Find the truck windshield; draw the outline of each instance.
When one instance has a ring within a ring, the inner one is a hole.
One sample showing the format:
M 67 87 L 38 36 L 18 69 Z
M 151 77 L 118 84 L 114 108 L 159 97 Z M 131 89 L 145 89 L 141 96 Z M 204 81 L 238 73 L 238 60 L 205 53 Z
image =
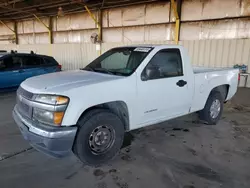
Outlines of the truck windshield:
M 128 76 L 132 74 L 148 54 L 152 49 L 151 47 L 123 47 L 121 48 L 115 48 L 108 51 L 103 54 L 96 59 L 84 68 L 83 70 L 91 71 L 100 72 L 107 74 L 113 74 L 117 75 Z

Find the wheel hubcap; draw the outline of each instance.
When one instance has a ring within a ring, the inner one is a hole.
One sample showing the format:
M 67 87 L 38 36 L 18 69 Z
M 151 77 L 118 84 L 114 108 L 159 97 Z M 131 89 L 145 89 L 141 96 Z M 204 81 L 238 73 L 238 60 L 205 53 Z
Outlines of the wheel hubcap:
M 114 130 L 112 127 L 108 126 L 99 126 L 93 130 L 89 137 L 89 144 L 92 151 L 97 154 L 103 153 L 105 152 L 113 145 L 114 141 Z
M 210 115 L 214 120 L 219 114 L 221 109 L 221 105 L 219 100 L 217 99 L 215 100 L 214 100 L 210 108 Z

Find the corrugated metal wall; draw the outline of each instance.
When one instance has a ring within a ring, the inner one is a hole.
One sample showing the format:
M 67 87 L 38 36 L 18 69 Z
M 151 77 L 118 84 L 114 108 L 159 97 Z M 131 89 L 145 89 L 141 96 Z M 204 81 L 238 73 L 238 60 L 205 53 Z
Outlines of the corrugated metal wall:
M 29 53 L 32 49 L 35 53 L 48 55 L 52 56 L 61 64 L 62 64 L 64 70 L 68 70 L 77 69 L 84 66 L 94 59 L 99 54 L 96 50 L 96 46 L 94 44 L 90 43 L 83 43 L 79 44 L 47 44 L 19 45 L 0 45 L 0 49 L 3 50 L 16 50 L 19 52 Z
M 250 67 L 250 0 L 183 0 L 181 20 L 182 19 L 180 35 L 181 44 L 187 48 L 191 57 L 193 65 L 213 67 L 231 67 L 235 64 L 245 64 Z M 76 69 L 84 66 L 100 54 L 96 50 L 96 46 L 90 42 L 90 37 L 93 32 L 97 32 L 96 24 L 86 12 L 82 12 L 52 19 L 54 42 L 56 44 L 49 44 L 47 29 L 35 19 L 19 21 L 17 27 L 18 33 L 19 45 L 8 44 L 12 41 L 0 41 L 0 49 L 15 49 L 19 51 L 28 51 L 32 50 L 38 53 L 52 55 L 62 64 L 65 70 Z M 159 2 L 104 10 L 102 19 L 103 25 L 103 35 L 102 52 L 116 46 L 144 43 L 155 44 L 169 44 L 174 38 L 174 15 L 169 2 Z M 0 27 L 0 39 L 13 37 L 13 33 L 1 24 Z M 47 24 L 49 20 L 46 18 L 41 19 Z M 13 29 L 13 23 L 6 24 Z M 97 14 L 97 12 L 92 13 Z
M 188 51 L 192 61 L 192 64 L 196 66 L 217 67 L 231 67 L 236 64 L 244 64 L 250 66 L 250 39 L 225 39 L 217 40 L 194 40 L 180 41 L 180 44 L 184 46 Z M 110 48 L 123 45 L 135 44 L 137 43 L 104 43 L 101 48 L 105 51 Z M 160 42 L 154 41 L 149 44 L 173 44 L 173 42 L 171 41 Z M 146 42 L 139 44 L 147 44 Z
M 183 0 L 181 22 L 180 40 L 230 39 L 241 38 L 250 38 L 250 0 Z M 160 2 L 148 3 L 144 4 L 103 10 L 103 16 L 102 20 L 103 26 L 103 42 L 127 42 L 134 41 L 139 42 L 160 40 L 161 41 L 174 40 L 174 25 L 175 17 L 169 1 L 162 1 Z M 54 39 L 54 43 L 89 43 L 91 34 L 98 31 L 95 23 L 88 14 L 87 12 L 82 12 L 60 17 L 53 17 L 52 22 Z M 19 44 L 45 44 L 49 43 L 49 36 L 46 28 L 34 18 L 34 19 L 19 21 L 17 25 Z M 13 33 L 0 23 L 0 44 L 8 44 L 14 41 L 9 40 L 7 41 L 1 41 L 1 39 L 8 39 L 13 38 Z M 49 18 L 41 18 L 46 25 L 49 22 Z M 9 27 L 13 29 L 13 23 L 6 23 Z M 92 12 L 97 15 L 96 11 Z
M 231 67 L 235 64 L 246 64 L 250 67 L 250 39 L 224 39 L 220 40 L 200 40 L 180 41 L 180 44 L 187 48 L 191 57 L 193 65 L 199 66 L 218 67 Z M 28 52 L 32 50 L 36 53 L 45 54 L 54 56 L 57 60 L 59 62 L 63 65 L 64 69 L 76 69 L 85 65 L 99 55 L 95 45 L 91 43 L 81 43 L 79 44 L 56 44 L 22 45 L 0 45 L 0 49 L 12 50 L 10 49 L 16 50 L 20 52 Z M 132 43 L 130 42 L 126 43 L 102 43 L 102 53 L 113 47 L 120 46 L 135 44 L 147 44 L 146 42 L 142 43 Z M 174 42 L 168 41 L 163 42 L 157 41 L 151 41 L 150 44 L 170 44 Z
M 197 40 L 181 41 L 180 44 L 187 48 L 192 61 L 192 64 L 196 66 L 217 67 L 232 67 L 236 64 L 243 64 L 248 65 L 250 70 L 250 39 L 229 39 L 217 40 Z M 20 52 L 28 52 L 32 50 L 36 53 L 45 54 L 53 56 L 62 65 L 64 70 L 78 69 L 87 65 L 91 61 L 99 55 L 99 51 L 96 51 L 96 46 L 91 43 L 78 43 L 74 44 L 54 44 L 20 45 L 0 45 L 0 49 L 12 50 L 10 49 L 16 50 Z M 135 44 L 139 43 L 102 43 L 102 52 L 104 52 L 111 48 L 118 46 L 121 46 Z M 154 41 L 149 44 L 170 44 L 174 42 L 168 41 L 162 42 L 158 41 Z M 250 78 L 249 80 L 248 86 L 250 86 Z
M 250 39 L 224 39 L 220 40 L 203 40 L 181 41 L 180 44 L 187 48 L 191 57 L 193 65 L 199 66 L 218 67 L 231 67 L 235 64 L 245 64 L 250 66 Z M 36 45 L 0 45 L 0 49 L 15 50 L 22 52 L 28 52 L 32 50 L 37 53 L 45 54 L 54 56 L 57 60 L 59 62 L 63 65 L 64 69 L 76 69 L 85 65 L 99 55 L 95 45 L 91 43 L 81 43 L 79 44 L 42 44 Z M 130 42 L 126 43 L 102 43 L 102 53 L 113 47 L 120 46 L 135 44 L 139 43 L 133 43 Z M 170 44 L 174 42 L 168 41 L 163 42 L 157 41 L 151 41 L 150 44 Z M 145 42 L 138 44 L 147 44 Z

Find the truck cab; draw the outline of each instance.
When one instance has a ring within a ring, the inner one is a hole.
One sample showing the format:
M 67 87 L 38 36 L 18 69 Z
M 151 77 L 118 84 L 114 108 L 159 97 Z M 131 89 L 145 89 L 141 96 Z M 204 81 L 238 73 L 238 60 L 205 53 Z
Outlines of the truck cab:
M 30 78 L 22 83 L 17 93 L 17 104 L 13 112 L 13 116 L 25 138 L 37 149 L 48 154 L 60 157 L 72 152 L 85 164 L 96 165 L 106 162 L 114 157 L 122 145 L 124 133 L 128 131 L 157 123 L 198 111 L 200 118 L 208 124 L 216 124 L 220 119 L 223 109 L 223 103 L 231 98 L 237 90 L 238 69 L 212 69 L 201 67 L 192 67 L 187 51 L 184 47 L 177 45 L 148 45 L 146 46 L 130 46 L 114 48 L 105 53 L 80 70 L 62 72 Z

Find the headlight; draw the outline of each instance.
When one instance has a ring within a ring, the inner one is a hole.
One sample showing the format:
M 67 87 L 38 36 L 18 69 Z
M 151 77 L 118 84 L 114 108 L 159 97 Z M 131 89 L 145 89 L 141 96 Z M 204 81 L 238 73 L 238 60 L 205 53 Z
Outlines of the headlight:
M 34 108 L 33 111 L 33 118 L 38 121 L 42 123 L 52 125 L 56 125 L 60 126 L 61 125 L 64 114 L 64 112 L 53 112 L 42 109 L 36 108 Z
M 38 102 L 49 104 L 54 105 L 58 105 L 67 104 L 69 101 L 68 97 L 61 96 L 51 95 L 38 95 L 35 97 L 35 101 Z
M 33 109 L 33 119 L 44 124 L 60 126 L 62 122 L 64 114 L 65 111 L 69 102 L 69 98 L 68 97 L 52 95 L 36 95 L 35 99 L 34 99 L 37 103 L 38 105 L 34 106 Z M 47 104 L 46 105 L 42 105 L 43 104 Z M 41 106 L 39 105 L 40 104 L 41 104 Z

